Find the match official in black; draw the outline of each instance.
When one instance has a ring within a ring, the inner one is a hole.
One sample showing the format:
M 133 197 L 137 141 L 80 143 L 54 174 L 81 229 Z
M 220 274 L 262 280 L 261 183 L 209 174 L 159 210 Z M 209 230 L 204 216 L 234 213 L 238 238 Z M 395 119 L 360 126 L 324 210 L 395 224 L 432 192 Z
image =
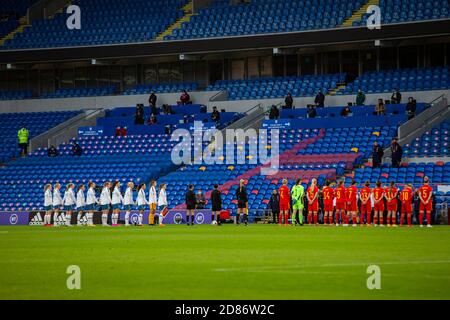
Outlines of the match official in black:
M 239 224 L 240 220 L 240 214 L 243 214 L 243 220 L 246 226 L 248 225 L 248 197 L 245 185 L 245 180 L 241 179 L 239 187 L 236 192 L 236 197 L 238 202 L 237 217 L 237 224 Z
M 185 196 L 186 208 L 186 221 L 188 226 L 192 225 L 193 227 L 194 223 L 195 214 L 196 202 L 196 196 L 194 192 L 194 187 L 191 183 L 189 186 Z
M 221 223 L 221 219 L 220 215 L 222 208 L 222 199 L 220 190 L 218 188 L 218 184 L 214 184 L 214 189 L 211 194 L 212 208 L 212 221 L 216 221 L 219 226 Z

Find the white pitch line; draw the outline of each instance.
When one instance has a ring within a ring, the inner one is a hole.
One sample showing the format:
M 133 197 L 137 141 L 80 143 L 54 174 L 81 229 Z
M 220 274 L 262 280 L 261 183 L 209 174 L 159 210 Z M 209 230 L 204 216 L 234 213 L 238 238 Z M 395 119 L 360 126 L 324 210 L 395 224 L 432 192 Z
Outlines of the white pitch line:
M 450 260 L 438 260 L 434 261 L 402 261 L 380 262 L 369 262 L 347 263 L 326 264 L 314 265 L 302 265 L 280 266 L 259 266 L 244 268 L 223 268 L 213 269 L 213 271 L 218 272 L 233 272 L 237 271 L 248 272 L 262 272 L 276 270 L 296 269 L 305 268 L 320 268 L 343 267 L 361 266 L 378 265 L 398 265 L 421 264 L 450 264 Z
M 5 234 L 9 233 L 9 231 L 0 231 L 0 234 Z

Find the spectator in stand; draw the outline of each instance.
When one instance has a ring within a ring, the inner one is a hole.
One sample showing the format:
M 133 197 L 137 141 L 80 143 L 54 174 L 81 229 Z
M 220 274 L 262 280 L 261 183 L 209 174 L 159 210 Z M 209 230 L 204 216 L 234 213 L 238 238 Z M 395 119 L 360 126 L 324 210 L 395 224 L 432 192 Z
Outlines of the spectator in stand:
M 115 137 L 118 137 L 122 135 L 122 130 L 120 126 L 117 126 L 115 132 Z
M 269 201 L 268 206 L 268 207 L 271 211 L 272 215 L 272 222 L 273 224 L 277 224 L 278 223 L 277 219 L 279 214 L 280 198 L 277 189 L 274 189 Z
M 127 135 L 127 127 L 126 126 L 122 128 L 121 131 L 121 136 L 126 137 Z
M 356 105 L 359 106 L 364 106 L 366 98 L 365 94 L 363 93 L 361 89 L 357 91 L 359 92 L 358 93 L 356 97 Z
M 383 99 L 378 99 L 378 102 L 376 106 L 375 107 L 375 111 L 376 115 L 385 115 L 386 113 L 386 109 L 384 104 Z
M 162 106 L 162 110 L 163 114 L 168 115 L 172 114 L 172 110 L 170 105 L 166 104 L 165 104 Z
M 149 119 L 148 122 L 149 125 L 153 125 L 157 123 L 157 119 L 155 115 L 152 114 Z
M 196 209 L 204 209 L 206 204 L 206 200 L 205 196 L 202 191 L 201 189 L 199 190 L 198 191 L 196 197 Z
M 285 108 L 288 109 L 292 109 L 293 107 L 293 98 L 290 92 L 288 92 L 287 96 L 285 98 Z
M 392 140 L 391 147 L 391 154 L 392 166 L 393 168 L 397 168 L 400 166 L 402 158 L 403 150 L 402 152 L 402 147 L 399 145 L 397 137 Z
M 28 152 L 28 147 L 29 131 L 24 127 L 22 127 L 18 132 L 17 137 L 18 135 L 18 142 L 19 146 L 21 149 L 21 157 L 24 157 Z
M 181 104 L 185 105 L 192 104 L 192 102 L 190 96 L 185 89 L 184 91 L 183 89 L 181 96 L 180 95 L 180 100 Z
M 151 109 L 151 113 L 156 114 L 157 112 L 156 105 L 157 101 L 157 97 L 154 92 L 151 92 L 151 93 L 149 97 L 149 105 Z
M 399 90 L 400 89 L 396 89 L 393 93 L 391 97 L 391 104 L 400 104 L 401 102 L 402 96 Z
M 277 106 L 273 105 L 272 106 L 269 113 L 269 119 L 273 120 L 278 119 L 279 119 L 280 113 L 279 108 L 278 110 Z
M 310 118 L 315 118 L 317 114 L 316 107 L 313 105 L 308 105 L 307 108 L 307 117 Z
M 51 145 L 47 152 L 48 156 L 50 157 L 54 157 L 58 156 L 58 152 L 54 145 Z
M 352 113 L 351 109 L 347 106 L 348 107 L 344 107 L 341 111 L 340 114 L 342 117 L 346 117 L 350 115 L 351 113 L 352 115 Z
M 82 148 L 75 142 L 73 142 L 72 147 L 72 155 L 75 156 L 81 156 L 83 151 L 82 152 Z
M 381 166 L 382 160 L 384 153 L 383 149 L 379 144 L 378 146 L 378 142 L 375 141 L 373 145 L 372 161 L 373 167 L 374 168 L 378 168 Z
M 314 102 L 317 108 L 318 107 L 324 107 L 325 101 L 325 96 L 322 92 L 322 90 L 319 90 L 315 98 Z
M 211 114 L 211 120 L 216 123 L 220 122 L 220 113 L 215 105 L 213 108 L 212 116 Z
M 408 120 L 410 120 L 415 117 L 416 107 L 417 104 L 415 99 L 411 97 L 409 97 L 408 102 L 406 106 L 406 111 L 408 118 Z
M 144 109 L 142 104 L 138 104 L 136 107 L 135 118 L 135 124 L 144 124 L 145 120 L 144 119 Z

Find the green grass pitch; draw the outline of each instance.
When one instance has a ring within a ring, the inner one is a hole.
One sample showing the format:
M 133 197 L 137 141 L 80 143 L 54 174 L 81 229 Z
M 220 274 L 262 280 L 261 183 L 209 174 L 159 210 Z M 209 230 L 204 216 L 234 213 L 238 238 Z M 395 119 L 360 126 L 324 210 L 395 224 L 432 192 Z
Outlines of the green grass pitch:
M 0 299 L 236 299 L 450 299 L 450 227 L 444 226 L 431 228 L 391 228 L 283 227 L 268 225 L 227 226 L 186 226 L 148 227 L 88 228 L 0 227 Z M 81 270 L 81 290 L 67 290 L 66 281 L 69 276 L 66 272 L 68 265 L 78 265 Z M 374 264 L 381 268 L 381 290 L 369 290 L 366 285 L 368 266 Z

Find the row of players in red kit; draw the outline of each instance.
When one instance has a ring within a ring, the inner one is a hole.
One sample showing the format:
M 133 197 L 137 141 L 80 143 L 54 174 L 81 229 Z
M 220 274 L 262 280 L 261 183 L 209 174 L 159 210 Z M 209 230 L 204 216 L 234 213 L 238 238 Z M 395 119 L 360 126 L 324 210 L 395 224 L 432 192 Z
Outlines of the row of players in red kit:
M 312 179 L 310 185 L 305 192 L 308 212 L 308 224 L 318 225 L 319 198 L 321 194 L 323 201 L 324 225 L 330 225 L 334 222 L 338 227 L 340 218 L 343 226 L 348 226 L 351 218 L 352 226 L 357 226 L 357 222 L 363 225 L 365 220 L 367 226 L 371 226 L 372 208 L 374 211 L 373 226 L 384 226 L 384 211 L 387 210 L 387 226 L 397 227 L 397 215 L 399 200 L 401 204 L 400 223 L 401 227 L 406 220 L 408 226 L 412 226 L 412 220 L 414 193 L 412 186 L 408 184 L 400 191 L 392 181 L 389 187 L 382 187 L 381 182 L 377 182 L 375 188 L 371 189 L 369 181 L 359 191 L 354 180 L 350 187 L 345 187 L 343 181 L 340 181 L 337 187 L 333 189 L 328 181 L 321 191 L 317 185 L 317 179 Z M 292 196 L 287 184 L 287 180 L 283 180 L 283 184 L 279 191 L 280 195 L 280 214 L 279 225 L 283 216 L 285 217 L 285 224 L 288 224 L 288 218 L 292 202 L 292 224 L 297 224 L 296 211 L 300 211 L 300 218 L 302 218 L 303 202 L 303 188 L 298 180 L 292 191 Z M 422 228 L 426 214 L 427 227 L 431 227 L 432 197 L 433 190 L 429 183 L 428 177 L 424 177 L 424 184 L 416 191 L 419 198 L 419 223 Z M 295 188 L 301 188 L 300 192 Z M 360 199 L 360 206 L 357 205 Z M 301 219 L 299 224 L 303 224 Z

